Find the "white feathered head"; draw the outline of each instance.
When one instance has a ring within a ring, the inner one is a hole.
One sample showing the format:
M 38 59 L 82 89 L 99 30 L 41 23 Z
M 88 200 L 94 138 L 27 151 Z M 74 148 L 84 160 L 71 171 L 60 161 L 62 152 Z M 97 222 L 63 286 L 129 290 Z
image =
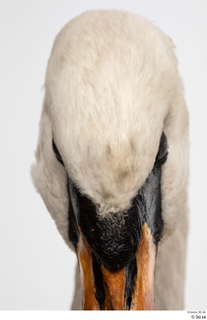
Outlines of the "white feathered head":
M 163 239 L 172 233 L 187 210 L 188 148 L 188 115 L 183 93 L 183 87 L 178 72 L 172 41 L 156 27 L 136 15 L 122 11 L 118 12 L 113 11 L 95 11 L 87 12 L 69 22 L 56 37 L 47 68 L 45 86 L 45 98 L 41 117 L 39 139 L 36 154 L 36 163 L 32 169 L 33 180 L 66 243 L 73 249 L 69 237 L 69 215 L 75 202 L 70 205 L 70 195 L 74 186 L 79 195 L 90 200 L 93 204 L 100 221 L 110 221 L 109 216 L 118 220 L 117 224 L 126 223 L 124 218 L 136 197 L 142 189 L 153 170 L 160 148 L 165 148 L 163 156 L 168 152 L 167 160 L 161 167 L 160 187 L 161 207 L 161 219 L 163 223 Z M 157 186 L 153 179 L 154 186 L 155 190 Z

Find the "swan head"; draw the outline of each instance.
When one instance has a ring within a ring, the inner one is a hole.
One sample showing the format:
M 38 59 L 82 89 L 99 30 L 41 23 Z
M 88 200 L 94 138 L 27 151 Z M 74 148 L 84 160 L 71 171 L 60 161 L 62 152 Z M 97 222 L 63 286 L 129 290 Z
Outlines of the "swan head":
M 112 10 L 85 13 L 68 23 L 57 36 L 47 68 L 45 87 L 45 98 L 40 126 L 40 135 L 36 155 L 37 163 L 32 170 L 33 180 L 66 243 L 76 252 L 79 262 L 82 287 L 82 301 L 84 309 L 154 309 L 154 276 L 158 246 L 162 241 L 173 233 L 186 208 L 186 189 L 188 173 L 188 114 L 183 96 L 183 91 L 171 40 L 158 29 L 147 21 L 132 14 Z

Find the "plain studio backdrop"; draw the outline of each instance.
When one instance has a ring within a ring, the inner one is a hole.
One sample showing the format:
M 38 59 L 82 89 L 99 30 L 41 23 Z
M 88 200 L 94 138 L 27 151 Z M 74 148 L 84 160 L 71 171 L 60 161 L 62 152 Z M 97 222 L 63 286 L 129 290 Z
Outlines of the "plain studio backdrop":
M 1 212 L 0 235 L 0 309 L 19 309 L 36 310 L 69 309 L 72 299 L 74 287 L 74 270 L 76 263 L 76 257 L 65 244 L 58 232 L 42 200 L 33 187 L 30 176 L 30 167 L 34 160 L 34 153 L 37 143 L 39 122 L 44 94 L 43 90 L 45 71 L 55 36 L 68 21 L 86 10 L 97 9 L 122 9 L 139 14 L 147 18 L 172 38 L 176 48 L 176 53 L 179 63 L 179 69 L 185 88 L 185 95 L 190 115 L 190 179 L 189 194 L 190 224 L 186 272 L 185 309 L 207 309 L 207 194 L 206 190 L 207 136 L 207 0 L 131 0 L 125 1 L 107 0 L 103 1 L 93 0 L 18 0 L 0 0 L 1 32 L 0 67 L 1 79 L 1 115 L 0 119 L 1 139 L 1 173 L 0 208 Z

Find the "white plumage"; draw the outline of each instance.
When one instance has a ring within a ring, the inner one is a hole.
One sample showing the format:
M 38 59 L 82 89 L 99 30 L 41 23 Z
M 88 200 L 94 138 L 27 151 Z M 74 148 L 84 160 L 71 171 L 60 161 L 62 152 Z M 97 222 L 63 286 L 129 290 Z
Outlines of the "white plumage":
M 126 210 L 139 189 L 144 183 L 153 167 L 162 131 L 164 131 L 168 139 L 169 149 L 168 159 L 162 169 L 162 215 L 164 223 L 164 234 L 159 247 L 155 275 L 155 301 L 157 309 L 183 309 L 187 223 L 188 144 L 188 112 L 185 103 L 182 84 L 177 68 L 177 63 L 171 39 L 160 30 L 146 20 L 132 13 L 111 10 L 86 12 L 68 23 L 56 37 L 47 68 L 45 86 L 45 98 L 41 118 L 39 139 L 36 154 L 37 163 L 32 168 L 33 180 L 66 243 L 73 249 L 68 238 L 68 208 L 67 173 L 75 183 L 81 192 L 89 197 L 94 203 L 99 204 L 99 215 L 105 215 L 109 212 L 117 212 Z M 51 145 L 53 137 L 63 160 L 65 168 L 55 158 Z

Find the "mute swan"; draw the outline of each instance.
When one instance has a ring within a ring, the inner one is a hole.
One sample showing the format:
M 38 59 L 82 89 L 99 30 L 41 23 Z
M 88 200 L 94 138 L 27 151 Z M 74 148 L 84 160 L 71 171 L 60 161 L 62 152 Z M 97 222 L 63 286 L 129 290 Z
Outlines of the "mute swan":
M 38 146 L 36 152 L 36 163 L 32 168 L 32 175 L 34 183 L 66 243 L 77 255 L 79 265 L 77 276 L 77 287 L 72 308 L 95 309 L 125 309 L 129 310 L 150 309 L 183 309 L 186 243 L 188 219 L 187 192 L 188 178 L 188 114 L 183 92 L 183 87 L 177 68 L 177 63 L 171 39 L 160 30 L 146 20 L 134 14 L 115 10 L 101 10 L 83 13 L 68 23 L 56 37 L 47 68 L 45 84 L 45 96 L 41 118 Z M 78 284 L 81 280 L 81 298 Z

